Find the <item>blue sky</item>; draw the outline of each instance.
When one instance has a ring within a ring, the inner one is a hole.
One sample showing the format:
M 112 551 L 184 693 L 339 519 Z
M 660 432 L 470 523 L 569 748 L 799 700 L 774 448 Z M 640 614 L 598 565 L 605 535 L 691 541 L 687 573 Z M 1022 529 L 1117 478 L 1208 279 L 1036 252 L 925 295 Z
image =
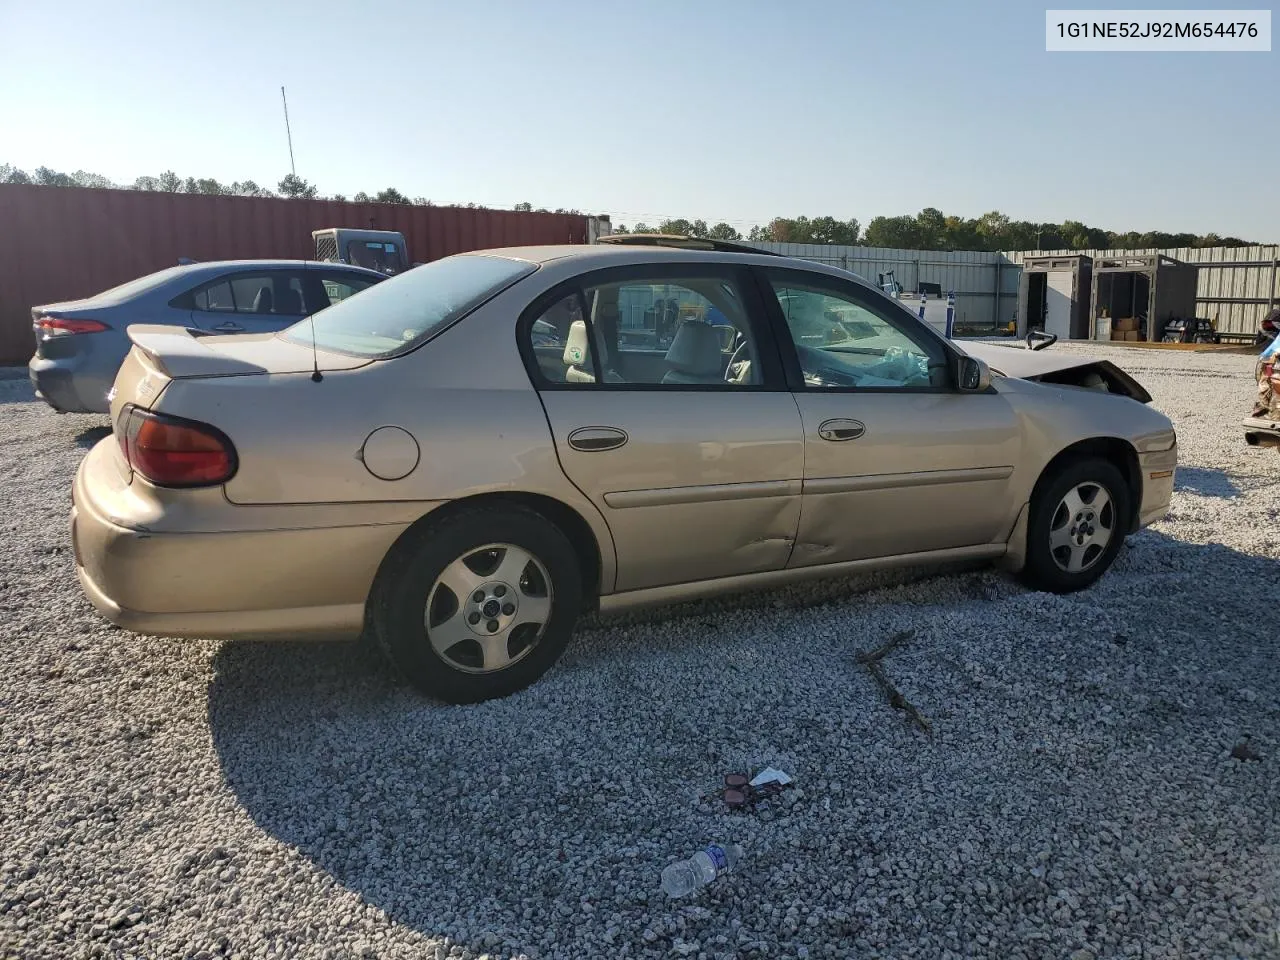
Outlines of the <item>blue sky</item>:
M 778 215 L 858 217 L 915 212 L 927 205 L 970 217 L 997 208 L 1017 219 L 1056 221 L 1072 217 L 1103 228 L 1214 232 L 1268 242 L 1280 241 L 1280 54 L 1051 54 L 1044 52 L 1044 4 L 982 2 L 828 2 L 543 0 L 539 3 L 262 2 L 176 3 L 0 0 L 0 163 L 96 171 L 121 181 L 164 171 L 273 185 L 289 168 L 278 87 L 287 85 L 298 172 L 331 194 L 392 187 L 440 202 L 576 207 L 629 223 L 679 216 L 748 225 Z

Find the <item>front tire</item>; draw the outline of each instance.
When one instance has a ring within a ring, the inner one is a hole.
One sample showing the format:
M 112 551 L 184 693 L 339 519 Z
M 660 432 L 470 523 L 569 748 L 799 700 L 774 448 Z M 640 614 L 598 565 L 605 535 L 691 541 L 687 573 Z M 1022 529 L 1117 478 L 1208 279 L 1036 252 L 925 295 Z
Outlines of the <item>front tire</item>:
M 379 643 L 402 675 L 419 691 L 451 704 L 472 703 L 508 695 L 532 684 L 550 668 L 565 649 L 582 605 L 582 577 L 576 552 L 563 533 L 541 515 L 521 507 L 463 508 L 413 531 L 394 547 L 382 565 L 371 599 L 373 625 Z
M 1037 490 L 1031 502 L 1027 534 L 1027 556 L 1021 579 L 1034 589 L 1057 593 L 1075 592 L 1091 585 L 1110 568 L 1122 545 L 1128 530 L 1131 496 L 1129 488 L 1119 470 L 1111 462 L 1098 458 L 1081 458 L 1067 463 L 1056 476 Z

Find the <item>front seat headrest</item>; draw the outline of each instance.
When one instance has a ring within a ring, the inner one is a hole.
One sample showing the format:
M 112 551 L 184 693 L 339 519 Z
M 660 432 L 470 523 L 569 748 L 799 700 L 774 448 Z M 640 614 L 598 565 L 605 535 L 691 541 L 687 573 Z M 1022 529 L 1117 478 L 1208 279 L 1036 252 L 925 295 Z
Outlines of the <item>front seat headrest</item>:
M 254 299 L 252 306 L 252 312 L 257 313 L 271 313 L 273 310 L 273 295 L 271 287 L 263 285 L 258 291 Z
M 720 335 L 712 325 L 701 321 L 691 320 L 684 323 L 679 327 L 665 358 L 667 363 L 673 371 L 693 377 L 719 379 L 722 374 L 723 359 Z

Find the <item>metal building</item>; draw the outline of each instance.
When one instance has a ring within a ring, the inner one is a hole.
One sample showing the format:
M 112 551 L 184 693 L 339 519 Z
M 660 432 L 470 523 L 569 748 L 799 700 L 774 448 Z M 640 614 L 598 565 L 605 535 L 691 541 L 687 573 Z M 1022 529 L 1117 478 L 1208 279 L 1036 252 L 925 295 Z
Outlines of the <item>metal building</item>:
M 1170 318 L 1195 318 L 1198 267 L 1160 254 L 1106 257 L 1095 260 L 1089 314 L 1092 339 L 1111 339 L 1111 332 L 1119 330 L 1122 321 L 1128 321 L 1129 332 L 1138 334 L 1130 340 L 1158 342 L 1164 333 L 1164 325 Z
M 1037 329 L 1062 339 L 1083 339 L 1089 337 L 1089 310 L 1093 260 L 1085 254 L 1060 256 L 1030 257 L 1023 261 L 1018 290 L 1018 336 L 1025 337 L 1029 330 Z

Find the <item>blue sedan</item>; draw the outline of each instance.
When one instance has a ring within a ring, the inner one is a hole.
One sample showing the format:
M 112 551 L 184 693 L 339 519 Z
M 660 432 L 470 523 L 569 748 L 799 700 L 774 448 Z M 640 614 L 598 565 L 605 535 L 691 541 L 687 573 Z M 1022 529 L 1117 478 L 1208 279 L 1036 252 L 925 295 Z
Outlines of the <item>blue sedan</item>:
M 177 266 L 144 276 L 86 299 L 42 305 L 31 309 L 37 350 L 29 364 L 29 376 L 38 396 L 58 412 L 105 413 L 109 410 L 107 394 L 131 345 L 125 330 L 130 324 L 165 324 L 197 328 L 213 333 L 266 333 L 276 331 L 387 278 L 377 271 L 337 263 L 285 260 L 248 260 L 198 263 Z

